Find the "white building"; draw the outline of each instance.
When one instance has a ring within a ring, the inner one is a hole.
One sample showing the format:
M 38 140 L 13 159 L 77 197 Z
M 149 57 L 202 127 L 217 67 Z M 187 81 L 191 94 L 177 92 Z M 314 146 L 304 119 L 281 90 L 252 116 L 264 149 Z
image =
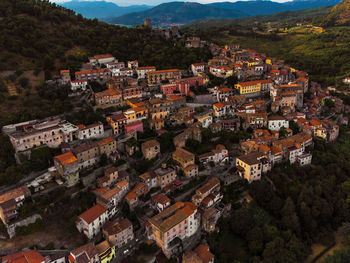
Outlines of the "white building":
M 210 162 L 214 162 L 216 164 L 222 163 L 226 161 L 228 161 L 229 158 L 228 154 L 228 150 L 226 149 L 224 145 L 218 144 L 220 145 L 217 145 L 215 150 L 213 150 L 210 152 L 203 154 L 199 156 L 199 161 L 204 162 L 202 163 L 206 164 Z
M 75 80 L 70 82 L 71 86 L 71 90 L 74 91 L 80 90 L 85 91 L 88 84 L 88 81 L 86 80 Z
M 205 71 L 205 64 L 203 63 L 195 63 L 191 65 L 191 69 L 194 76 L 198 76 L 200 73 L 204 73 Z
M 121 68 L 123 69 L 118 69 L 112 70 L 112 76 L 123 76 L 132 77 L 134 73 L 134 71 L 130 68 Z
M 312 160 L 312 154 L 308 153 L 305 153 L 297 157 L 297 163 L 301 166 L 310 165 Z
M 77 220 L 76 222 L 76 226 L 79 231 L 87 236 L 88 239 L 92 239 L 95 236 L 101 231 L 102 227 L 107 220 L 109 219 L 108 216 L 107 209 L 101 205 L 100 204 L 96 204 L 96 205 L 86 211 L 80 215 L 79 215 Z
M 105 64 L 112 63 L 116 61 L 115 57 L 110 54 L 103 54 L 101 55 L 96 55 L 92 57 L 89 57 L 89 61 L 92 65 Z
M 102 138 L 104 134 L 104 128 L 102 123 L 100 122 L 86 126 L 84 125 L 78 125 L 79 130 L 78 131 L 77 136 L 79 140 L 91 139 L 96 138 Z
M 294 146 L 292 146 L 287 149 L 288 158 L 291 164 L 295 163 L 296 162 L 298 157 L 302 155 L 304 151 L 304 149 L 301 145 L 297 144 Z
M 149 72 L 156 71 L 156 67 L 152 66 L 148 66 L 150 67 L 137 67 L 136 70 L 138 78 L 139 79 L 146 79 L 147 77 L 147 73 Z
M 280 116 L 270 116 L 268 122 L 268 129 L 276 131 L 278 131 L 283 127 L 287 129 L 288 127 L 289 129 L 289 123 L 284 117 Z

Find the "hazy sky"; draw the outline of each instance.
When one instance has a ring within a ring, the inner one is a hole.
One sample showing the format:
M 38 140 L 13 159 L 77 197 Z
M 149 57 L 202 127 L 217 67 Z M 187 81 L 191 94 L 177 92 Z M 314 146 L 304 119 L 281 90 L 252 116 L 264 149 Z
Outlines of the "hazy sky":
M 108 2 L 113 2 L 121 6 L 125 6 L 142 4 L 149 5 L 153 6 L 162 3 L 168 2 L 172 2 L 175 0 L 104 0 Z M 205 3 L 222 2 L 235 2 L 237 1 L 223 0 L 194 0 L 188 1 L 184 0 L 181 2 L 197 2 L 205 4 Z M 67 2 L 72 0 L 50 0 L 57 3 Z M 286 0 L 274 0 L 272 1 L 279 2 L 286 2 Z M 95 0 L 79 0 L 82 1 L 97 1 Z M 76 1 L 78 0 L 74 0 Z

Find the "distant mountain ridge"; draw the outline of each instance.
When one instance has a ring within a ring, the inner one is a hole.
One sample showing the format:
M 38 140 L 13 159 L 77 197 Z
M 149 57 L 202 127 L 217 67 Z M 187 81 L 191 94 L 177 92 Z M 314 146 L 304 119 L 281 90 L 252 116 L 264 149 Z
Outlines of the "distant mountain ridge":
M 228 18 L 243 17 L 248 15 L 242 11 L 238 11 L 229 9 L 218 8 L 214 6 L 206 5 L 201 4 L 193 2 L 171 2 L 169 3 L 164 3 L 152 8 L 145 11 L 132 13 L 122 16 L 106 20 L 106 21 L 114 24 L 135 25 L 142 24 L 145 18 L 151 18 L 153 25 L 163 26 L 167 26 L 173 24 L 185 24 L 198 19 L 221 18 Z
M 114 17 L 121 16 L 128 13 L 144 11 L 153 7 L 145 5 L 133 5 L 125 7 L 123 6 L 119 6 L 115 3 L 103 1 L 69 1 L 71 2 L 66 2 L 58 4 L 64 7 L 70 9 L 74 11 L 78 14 L 80 14 L 87 18 L 94 18 L 103 19 L 107 17 Z
M 206 4 L 205 5 L 193 2 L 175 2 L 165 3 L 144 11 L 132 13 L 118 17 L 112 17 L 106 20 L 107 22 L 115 24 L 134 25 L 142 24 L 145 17 L 152 18 L 152 24 L 158 26 L 168 26 L 172 24 L 186 24 L 195 20 L 208 19 L 236 18 L 260 15 L 269 15 L 286 11 L 294 11 L 325 6 L 333 6 L 342 1 L 340 0 L 297 0 L 281 3 L 270 1 L 253 1 L 226 2 L 222 2 Z

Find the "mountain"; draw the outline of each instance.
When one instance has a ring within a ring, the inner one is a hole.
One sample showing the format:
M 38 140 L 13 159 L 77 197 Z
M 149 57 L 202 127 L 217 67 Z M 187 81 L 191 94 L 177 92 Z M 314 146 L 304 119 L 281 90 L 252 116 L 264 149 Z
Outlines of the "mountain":
M 328 19 L 338 24 L 342 24 L 345 23 L 350 22 L 350 0 L 345 0 L 334 7 L 333 7 L 328 16 Z
M 148 10 L 140 12 L 136 12 L 115 18 L 108 19 L 107 22 L 115 24 L 134 25 L 142 24 L 145 18 L 152 18 L 152 25 L 163 26 L 168 26 L 174 24 L 185 24 L 198 19 L 221 18 L 228 18 L 243 17 L 248 15 L 242 11 L 238 11 L 230 9 L 224 9 L 192 2 L 172 2 L 161 4 Z
M 119 6 L 115 3 L 102 1 L 69 1 L 71 2 L 66 2 L 59 4 L 64 7 L 72 10 L 79 14 L 80 14 L 87 18 L 95 18 L 102 19 L 108 17 L 112 17 L 121 16 L 128 13 L 143 11 L 151 8 L 150 6 L 144 5 L 133 5 L 125 7 Z
M 207 4 L 210 6 L 224 9 L 240 11 L 245 13 L 250 16 L 261 15 L 267 15 L 274 14 L 279 12 L 288 11 L 294 11 L 325 6 L 333 6 L 339 3 L 341 0 L 296 0 L 287 2 L 283 3 L 279 3 L 270 1 L 249 1 L 227 2 L 222 2 Z

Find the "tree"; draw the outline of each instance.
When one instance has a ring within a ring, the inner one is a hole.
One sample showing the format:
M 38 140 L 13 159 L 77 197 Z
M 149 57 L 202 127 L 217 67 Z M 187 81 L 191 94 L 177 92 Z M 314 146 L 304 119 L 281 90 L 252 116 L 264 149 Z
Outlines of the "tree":
M 291 230 L 296 233 L 298 233 L 300 232 L 300 228 L 299 219 L 297 215 L 295 210 L 295 206 L 293 200 L 289 197 L 288 197 L 282 210 L 282 223 L 286 228 Z

